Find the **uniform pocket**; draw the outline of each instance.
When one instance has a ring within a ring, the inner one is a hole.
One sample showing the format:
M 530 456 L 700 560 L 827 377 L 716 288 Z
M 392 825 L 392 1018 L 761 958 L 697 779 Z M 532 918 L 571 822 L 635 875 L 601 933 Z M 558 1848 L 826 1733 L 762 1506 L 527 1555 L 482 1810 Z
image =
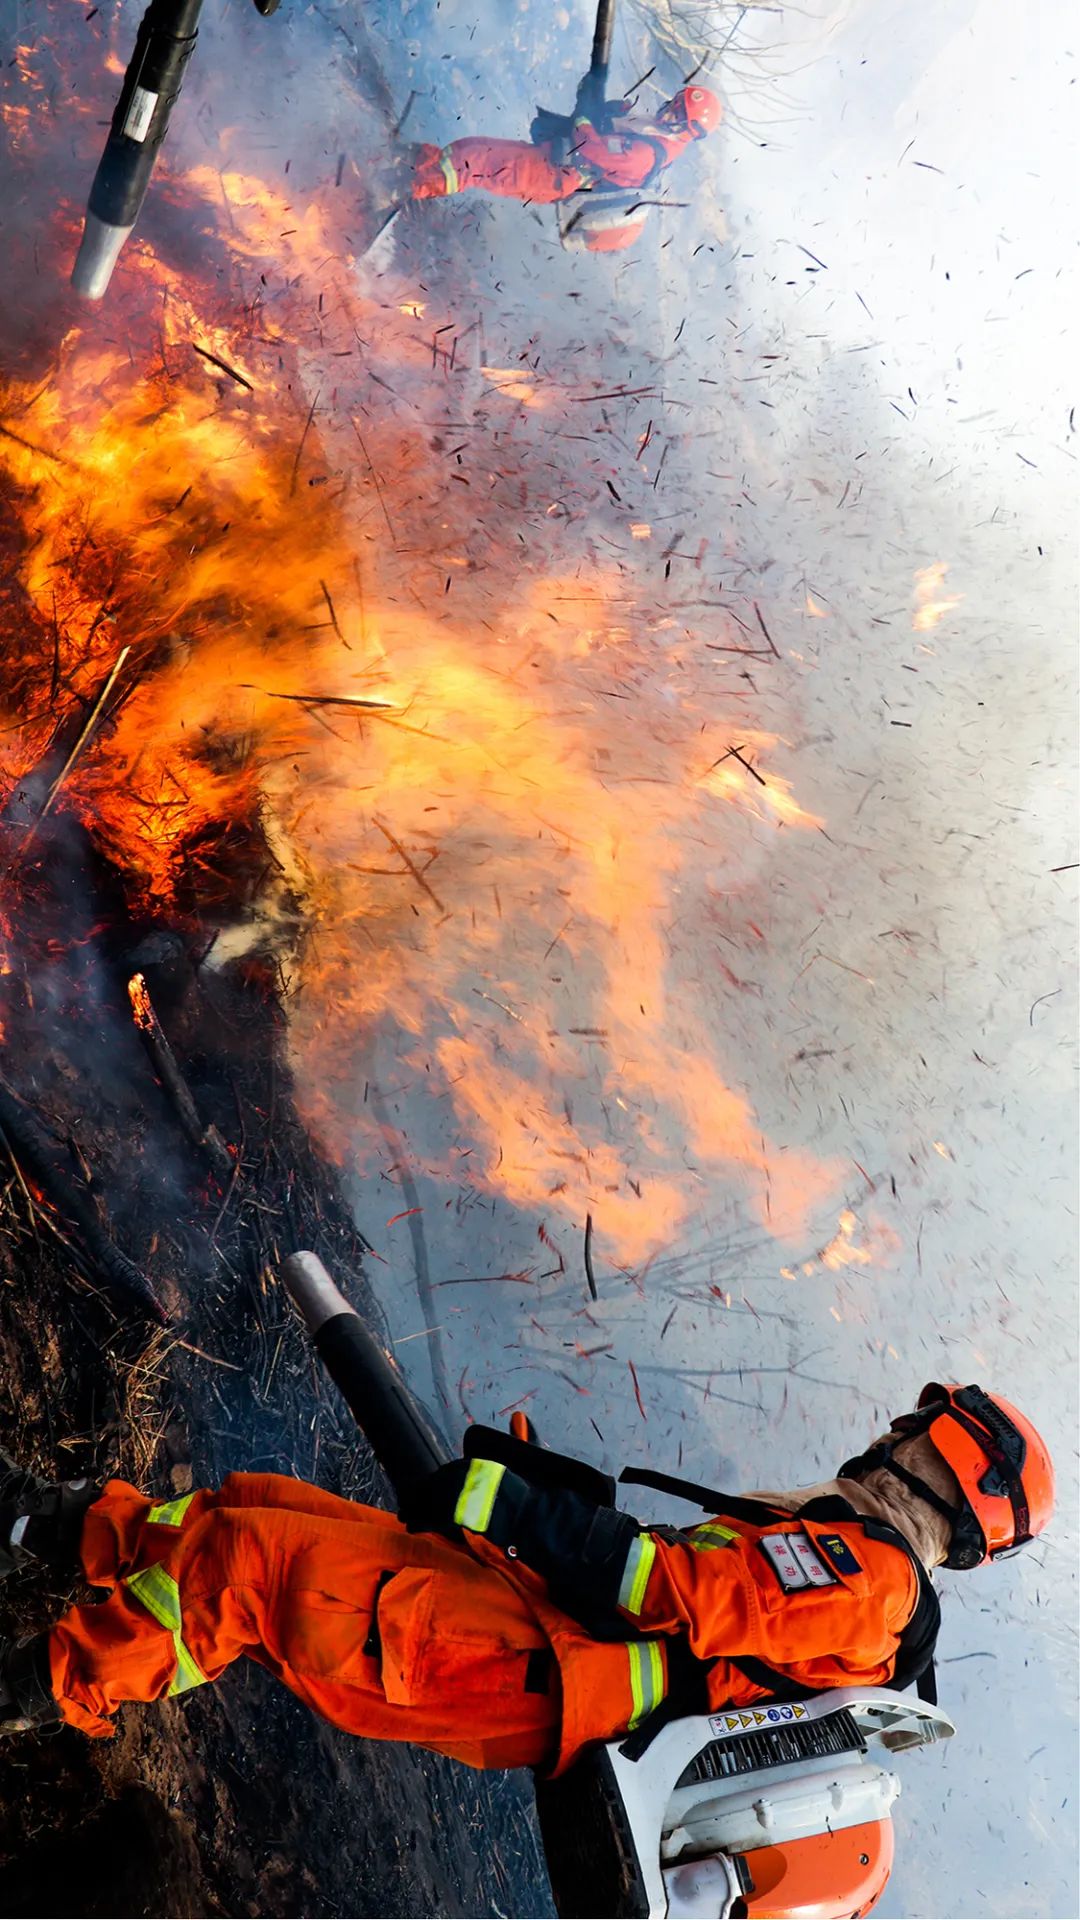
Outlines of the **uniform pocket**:
M 423 1660 L 431 1635 L 431 1621 L 437 1577 L 430 1569 L 411 1567 L 395 1573 L 380 1590 L 376 1608 L 376 1620 L 381 1652 L 381 1680 L 386 1699 L 393 1704 L 412 1705 L 420 1696 Z

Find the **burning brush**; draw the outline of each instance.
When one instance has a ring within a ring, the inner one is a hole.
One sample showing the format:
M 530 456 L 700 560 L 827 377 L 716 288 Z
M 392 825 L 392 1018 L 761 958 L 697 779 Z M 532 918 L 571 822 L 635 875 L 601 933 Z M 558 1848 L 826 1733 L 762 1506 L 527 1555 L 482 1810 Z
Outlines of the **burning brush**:
M 128 982 L 128 991 L 135 1022 L 158 1077 L 170 1098 L 185 1132 L 194 1145 L 206 1154 L 216 1171 L 231 1175 L 234 1164 L 229 1150 L 215 1125 L 202 1123 L 192 1095 L 156 1013 L 143 974 L 135 973 Z

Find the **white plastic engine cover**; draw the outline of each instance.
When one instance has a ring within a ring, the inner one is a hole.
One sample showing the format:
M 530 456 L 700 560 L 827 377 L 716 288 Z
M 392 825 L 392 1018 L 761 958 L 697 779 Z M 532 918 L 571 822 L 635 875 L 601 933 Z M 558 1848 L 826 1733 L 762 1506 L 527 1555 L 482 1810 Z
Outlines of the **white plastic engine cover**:
M 872 1762 L 837 1763 L 835 1759 L 812 1770 L 806 1767 L 798 1777 L 765 1783 L 760 1778 L 741 1787 L 739 1781 L 710 1782 L 679 1790 L 671 1798 L 660 1856 L 665 1863 L 726 1850 L 740 1852 L 887 1818 L 901 1788 L 896 1776 Z
M 663 1879 L 667 1902 L 667 1920 L 727 1920 L 733 1904 L 740 1896 L 741 1890 L 734 1865 L 723 1855 L 690 1860 L 664 1870 Z

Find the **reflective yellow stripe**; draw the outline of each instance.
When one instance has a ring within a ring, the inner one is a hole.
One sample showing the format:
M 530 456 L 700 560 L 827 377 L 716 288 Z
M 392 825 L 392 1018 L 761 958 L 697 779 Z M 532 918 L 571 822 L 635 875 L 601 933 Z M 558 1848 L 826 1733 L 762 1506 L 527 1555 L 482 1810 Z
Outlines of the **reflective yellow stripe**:
M 169 1698 L 208 1683 L 207 1677 L 202 1673 L 194 1659 L 186 1648 L 179 1633 L 173 1635 L 177 1662 L 176 1672 L 168 1690 Z
M 184 1643 L 182 1637 L 182 1615 L 178 1586 L 174 1578 L 157 1565 L 128 1576 L 124 1582 L 155 1620 L 172 1635 L 176 1660 L 176 1670 L 168 1691 L 170 1698 L 208 1682 Z
M 656 1545 L 649 1534 L 641 1534 L 635 1538 L 630 1547 L 623 1573 L 618 1595 L 618 1606 L 633 1614 L 639 1614 L 643 1604 L 648 1581 L 656 1555 Z
M 663 1699 L 665 1691 L 663 1658 L 659 1644 L 655 1641 L 627 1643 L 632 1701 L 632 1713 L 628 1729 L 633 1730 Z
M 177 1583 L 162 1567 L 155 1565 L 127 1577 L 125 1583 L 159 1624 L 170 1631 L 178 1632 L 183 1624 Z
M 153 1506 L 150 1511 L 148 1518 L 151 1523 L 177 1527 L 181 1525 L 188 1509 L 196 1494 L 192 1492 L 182 1497 Z
M 439 162 L 446 184 L 446 195 L 456 194 L 460 189 L 459 177 L 453 162 L 450 157 L 449 149 L 443 149 L 439 156 Z
M 506 1469 L 502 1464 L 477 1459 L 470 1462 L 463 1486 L 454 1511 L 455 1524 L 482 1535 L 487 1529 L 501 1481 Z
M 717 1522 L 706 1522 L 692 1529 L 690 1535 L 691 1544 L 700 1551 L 729 1545 L 741 1538 L 737 1532 Z

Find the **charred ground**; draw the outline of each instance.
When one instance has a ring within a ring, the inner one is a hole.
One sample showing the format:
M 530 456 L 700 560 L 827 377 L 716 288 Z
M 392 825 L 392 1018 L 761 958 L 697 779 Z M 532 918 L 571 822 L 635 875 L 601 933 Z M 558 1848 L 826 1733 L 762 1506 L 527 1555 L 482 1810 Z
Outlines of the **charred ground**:
M 362 1273 L 364 1245 L 295 1115 L 284 1057 L 280 983 L 272 969 L 249 960 L 209 977 L 180 934 L 147 931 L 124 918 L 122 886 L 72 819 L 61 817 L 24 856 L 23 900 L 9 930 L 12 971 L 4 977 L 5 1069 L 11 1093 L 70 1158 L 70 1178 L 82 1180 L 104 1227 L 148 1278 L 170 1318 L 163 1328 L 112 1294 L 59 1207 L 23 1173 L 16 1144 L 5 1141 L 0 1186 L 0 1333 L 4 1382 L 3 1444 L 42 1471 L 125 1475 L 153 1487 L 180 1491 L 247 1466 L 298 1473 L 345 1494 L 378 1499 L 385 1493 L 372 1458 L 313 1361 L 273 1274 L 278 1256 L 298 1245 L 314 1246 L 369 1314 L 375 1310 Z M 7 1914 L 478 1913 L 546 1901 L 524 1792 L 412 1751 L 368 1747 L 321 1724 L 256 1668 L 247 1666 L 183 1703 L 124 1712 L 115 1742 L 88 1743 L 75 1733 L 8 1743 L 0 1757 L 0 1905 Z M 235 1150 L 234 1175 L 220 1182 L 182 1136 L 125 1012 L 126 976 L 141 966 L 205 1119 L 213 1119 Z M 47 1622 L 72 1597 L 25 1578 L 5 1592 L 5 1632 Z

